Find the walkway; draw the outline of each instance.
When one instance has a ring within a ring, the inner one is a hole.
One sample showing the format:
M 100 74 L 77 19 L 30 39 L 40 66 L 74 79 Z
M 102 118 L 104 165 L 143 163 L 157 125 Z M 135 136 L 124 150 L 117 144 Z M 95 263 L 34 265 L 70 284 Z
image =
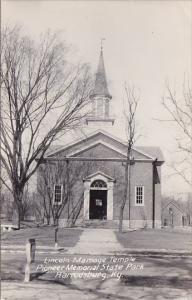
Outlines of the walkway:
M 115 234 L 112 229 L 96 229 L 90 228 L 92 229 L 85 229 L 80 238 L 79 242 L 73 248 L 69 249 L 67 253 L 70 254 L 97 254 L 97 255 L 101 254 L 105 255 L 110 254 L 115 254 L 115 252 L 118 252 L 124 250 L 124 248 L 117 240 Z

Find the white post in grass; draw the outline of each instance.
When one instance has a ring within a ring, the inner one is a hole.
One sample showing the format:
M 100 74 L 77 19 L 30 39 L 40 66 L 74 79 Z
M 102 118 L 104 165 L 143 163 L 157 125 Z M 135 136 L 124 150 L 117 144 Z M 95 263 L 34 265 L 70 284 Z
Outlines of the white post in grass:
M 30 270 L 31 262 L 32 264 L 35 260 L 35 254 L 36 246 L 35 239 L 28 239 L 28 240 L 26 244 L 26 259 L 25 274 L 24 282 L 29 282 L 31 278 L 30 277 Z

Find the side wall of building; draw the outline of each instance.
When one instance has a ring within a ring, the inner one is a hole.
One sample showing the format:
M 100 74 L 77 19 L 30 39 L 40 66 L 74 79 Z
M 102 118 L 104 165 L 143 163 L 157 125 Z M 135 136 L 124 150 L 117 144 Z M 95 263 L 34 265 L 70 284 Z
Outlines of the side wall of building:
M 131 177 L 130 179 L 131 193 L 130 218 L 131 222 L 130 227 L 151 227 L 152 225 L 152 183 L 153 177 L 152 166 L 151 162 L 136 162 L 135 164 L 131 166 Z M 144 188 L 144 200 L 143 198 L 144 203 L 140 205 L 136 205 L 136 191 L 135 191 L 137 186 L 140 186 Z
M 161 201 L 161 166 L 159 165 L 155 166 L 154 167 L 154 201 L 154 205 L 155 219 L 154 223 L 155 227 L 161 228 L 162 225 L 161 220 L 161 212 L 162 208 Z

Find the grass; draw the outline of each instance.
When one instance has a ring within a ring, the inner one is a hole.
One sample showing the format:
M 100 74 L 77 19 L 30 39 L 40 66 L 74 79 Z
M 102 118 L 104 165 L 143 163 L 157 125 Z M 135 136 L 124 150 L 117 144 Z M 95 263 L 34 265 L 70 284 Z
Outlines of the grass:
M 185 250 L 189 250 L 192 249 L 192 237 L 191 233 L 182 232 L 182 233 L 169 230 L 160 229 L 158 230 L 149 229 L 145 230 L 141 230 L 125 232 L 121 234 L 115 231 L 118 240 L 124 247 L 133 249 L 137 248 L 156 249 Z M 28 238 L 36 238 L 36 246 L 41 245 L 54 246 L 54 227 L 50 226 L 40 226 L 42 227 L 25 228 L 16 231 L 4 232 L 1 238 L 3 245 L 19 245 L 24 246 Z M 2 280 L 16 280 L 23 281 L 24 277 L 24 270 L 26 258 L 25 253 L 15 252 L 16 253 L 3 252 L 2 255 L 1 270 Z M 78 241 L 83 230 L 81 229 L 59 228 L 59 246 L 64 247 L 73 247 Z M 150 258 L 145 258 L 145 262 L 148 267 L 150 273 L 151 264 L 154 264 L 154 270 L 158 270 L 159 267 L 164 267 L 168 269 L 166 271 L 168 274 L 170 266 L 174 269 L 176 266 L 174 259 L 172 258 L 169 263 L 164 258 L 155 260 L 149 257 Z M 49 253 L 49 252 L 43 254 L 37 252 L 34 265 L 32 263 L 32 273 L 37 273 L 35 269 L 37 265 L 42 263 L 46 257 L 68 257 L 70 256 L 63 252 L 58 252 L 58 254 Z M 177 266 L 186 269 L 188 265 L 187 260 L 182 262 Z M 144 258 L 137 257 L 138 262 Z M 146 270 L 148 272 L 147 267 Z
M 38 246 L 54 246 L 54 244 L 55 230 L 53 226 L 40 226 L 42 227 L 24 228 L 23 228 L 19 230 L 7 232 L 3 232 L 1 238 L 2 245 L 21 245 L 21 246 L 26 244 L 27 239 L 31 238 L 35 238 L 37 247 Z M 83 231 L 84 230 L 79 229 L 65 228 L 59 228 L 58 235 L 58 243 L 60 247 L 73 247 L 78 241 L 80 236 Z
M 144 229 L 142 230 L 130 231 L 120 234 L 119 232 L 115 232 L 118 241 L 126 248 L 152 249 L 188 250 L 192 250 L 192 234 L 188 232 L 178 232 L 173 230 L 159 229 Z M 47 246 L 54 247 L 54 242 L 55 230 L 53 226 L 41 226 L 39 227 L 33 227 L 23 228 L 19 230 L 7 232 L 3 232 L 1 237 L 2 245 L 18 245 L 25 246 L 27 239 L 32 238 L 36 238 L 36 246 Z M 74 228 L 59 228 L 58 235 L 58 243 L 60 247 L 73 247 L 78 241 L 83 231 L 82 229 Z
M 146 229 L 148 230 L 142 229 L 144 230 L 131 231 L 122 233 L 116 232 L 115 232 L 117 239 L 125 248 L 156 249 L 185 250 L 192 250 L 192 234 L 187 232 L 177 232 L 173 230 L 157 229 Z

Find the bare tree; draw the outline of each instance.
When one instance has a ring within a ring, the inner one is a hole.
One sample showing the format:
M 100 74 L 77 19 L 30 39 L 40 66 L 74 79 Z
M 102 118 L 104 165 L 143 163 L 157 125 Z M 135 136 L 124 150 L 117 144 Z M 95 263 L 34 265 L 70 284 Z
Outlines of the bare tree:
M 183 96 L 179 98 L 175 91 L 172 90 L 168 84 L 167 87 L 167 95 L 163 99 L 163 105 L 168 112 L 171 118 L 165 121 L 174 123 L 179 130 L 178 134 L 176 137 L 178 148 L 178 153 L 181 157 L 180 161 L 176 163 L 171 165 L 174 170 L 176 174 L 178 174 L 190 185 L 192 185 L 192 88 L 190 83 L 183 83 Z
M 27 36 L 22 35 L 21 29 L 17 27 L 11 28 L 6 27 L 2 31 L 1 46 L 1 70 L 2 104 L 1 111 L 2 115 L 1 120 L 1 158 L 2 166 L 6 172 L 8 180 L 1 176 L 1 180 L 6 187 L 13 193 L 14 202 L 16 203 L 18 212 L 18 227 L 20 227 L 20 218 L 22 211 L 22 204 L 24 189 L 26 184 L 35 172 L 42 161 L 45 153 L 52 143 L 54 141 L 79 124 L 86 110 L 85 106 L 89 100 L 90 88 L 90 79 L 88 67 L 85 65 L 79 65 L 75 68 L 67 62 L 68 48 L 64 43 L 60 42 L 57 34 L 47 33 L 41 38 L 39 42 L 35 42 Z
M 89 173 L 90 167 L 92 166 L 92 162 L 80 162 L 76 163 L 67 159 L 61 160 L 57 160 L 56 158 L 52 161 L 46 161 L 45 164 L 41 165 L 39 169 L 38 184 L 38 193 L 40 197 L 40 203 L 43 213 L 48 225 L 49 225 L 52 218 L 53 224 L 57 226 L 60 218 L 64 209 L 65 209 L 65 218 L 69 226 L 75 225 L 75 223 L 81 211 L 83 205 L 84 195 L 84 190 L 80 191 L 78 188 L 79 193 L 75 193 L 75 198 L 73 194 L 73 190 L 77 190 L 77 184 L 79 181 L 82 185 L 82 173 L 85 174 Z M 61 201 L 59 204 L 54 202 L 54 185 L 62 185 L 62 190 Z
M 136 140 L 136 114 L 138 103 L 139 98 L 136 94 L 135 89 L 134 87 L 128 87 L 125 83 L 125 102 L 124 113 L 126 125 L 127 143 L 127 157 L 125 165 L 125 181 L 123 197 L 121 203 L 120 207 L 119 222 L 119 232 L 122 232 L 123 224 L 123 217 L 125 205 L 128 199 L 129 203 L 129 224 L 130 222 L 130 170 L 132 162 L 132 149 L 134 144 Z
M 68 162 L 66 163 L 65 161 L 61 162 L 57 161 L 47 162 L 41 166 L 39 170 L 38 183 L 37 190 L 40 197 L 40 205 L 43 210 L 43 216 L 46 220 L 49 226 L 52 218 L 54 225 L 57 225 L 63 210 L 66 206 L 68 202 L 70 197 L 68 184 L 69 180 L 69 173 Z M 61 201 L 59 204 L 54 201 L 54 185 L 56 184 L 62 186 L 62 190 Z

